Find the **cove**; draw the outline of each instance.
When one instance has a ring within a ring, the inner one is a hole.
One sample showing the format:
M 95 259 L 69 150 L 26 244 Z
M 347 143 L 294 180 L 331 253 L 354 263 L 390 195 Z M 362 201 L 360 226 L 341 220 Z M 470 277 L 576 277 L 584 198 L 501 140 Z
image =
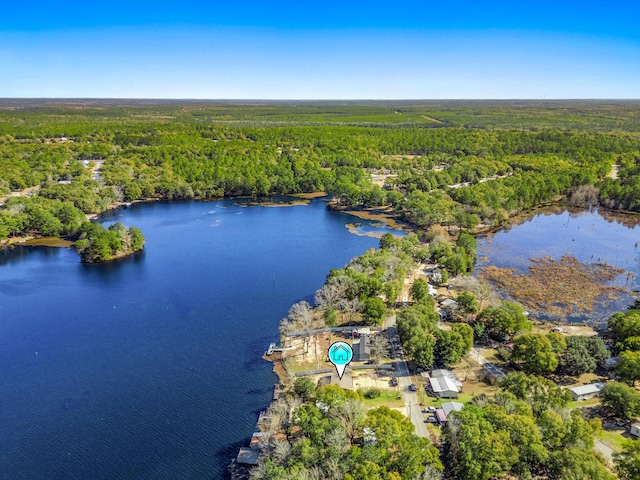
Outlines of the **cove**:
M 517 274 L 525 274 L 532 264 L 531 259 L 572 257 L 583 264 L 592 265 L 600 263 L 620 269 L 621 273 L 605 285 L 622 288 L 631 294 L 620 294 L 615 298 L 599 297 L 592 311 L 575 312 L 565 316 L 548 315 L 545 311 L 532 311 L 532 317 L 543 320 L 577 321 L 591 323 L 605 322 L 614 312 L 625 310 L 632 303 L 634 295 L 640 288 L 640 217 L 616 213 L 552 207 L 515 221 L 512 225 L 493 234 L 478 236 L 478 259 L 474 275 L 482 275 L 483 270 L 489 266 L 514 269 Z M 503 297 L 512 298 L 500 292 Z
M 375 238 L 350 234 L 344 225 L 358 221 L 369 231 L 377 227 L 350 215 L 329 210 L 322 200 L 312 200 L 308 206 L 272 208 L 251 205 L 242 200 L 137 203 L 102 220 L 107 224 L 116 221 L 141 228 L 148 239 L 143 253 L 107 264 L 83 265 L 73 250 L 41 247 L 20 247 L 0 254 L 0 470 L 4 478 L 18 479 L 119 478 L 154 479 L 224 479 L 226 466 L 252 434 L 258 413 L 269 404 L 276 377 L 261 356 L 270 341 L 277 340 L 277 324 L 294 302 L 312 297 L 330 271 L 379 243 Z

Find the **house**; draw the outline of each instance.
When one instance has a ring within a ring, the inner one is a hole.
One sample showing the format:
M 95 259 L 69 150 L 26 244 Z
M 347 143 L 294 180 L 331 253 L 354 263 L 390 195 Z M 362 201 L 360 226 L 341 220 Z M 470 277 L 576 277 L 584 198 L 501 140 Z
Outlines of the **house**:
M 260 455 L 260 450 L 256 448 L 250 448 L 244 447 L 239 449 L 240 450 L 237 456 L 236 461 L 238 464 L 253 465 L 253 466 L 257 465 Z
M 584 400 L 598 396 L 600 392 L 604 387 L 604 383 L 600 382 L 596 383 L 574 387 L 569 389 L 574 401 Z
M 371 356 L 370 341 L 370 335 L 362 335 L 359 340 L 353 344 L 353 353 L 355 361 L 365 361 L 370 360 Z
M 451 299 L 447 299 L 440 303 L 440 316 L 443 318 L 447 318 L 451 313 L 459 308 L 459 304 L 455 300 Z
M 442 426 L 446 425 L 447 421 L 447 416 L 443 410 L 444 409 L 438 408 L 435 412 L 435 416 L 439 424 Z
M 631 425 L 630 430 L 630 434 L 637 437 L 640 437 L 640 423 L 635 423 Z
M 605 369 L 607 370 L 611 370 L 615 368 L 621 360 L 621 356 L 617 356 L 613 357 L 607 358 L 601 362 L 601 366 Z
M 454 411 L 461 411 L 464 407 L 463 403 L 455 402 L 443 402 L 440 408 L 436 409 L 435 414 L 436 418 L 441 426 L 445 426 L 447 424 L 449 415 Z
M 463 404 L 459 402 L 442 402 L 441 407 L 444 412 L 447 416 L 448 417 L 452 411 L 460 411 L 464 408 L 464 404 Z
M 455 300 L 451 299 L 445 299 L 441 304 L 441 308 L 445 309 L 454 310 L 458 308 L 459 306 L 457 302 Z
M 267 432 L 257 431 L 259 432 L 254 432 L 251 438 L 250 443 L 250 448 L 258 448 L 262 445 L 266 444 L 270 438 L 275 435 L 271 432 Z
M 423 269 L 425 275 L 432 281 L 436 283 L 440 283 L 442 280 L 442 274 L 440 270 L 439 269 L 440 265 L 436 264 L 435 265 L 427 266 Z
M 322 376 L 317 382 L 317 388 L 319 388 L 328 385 L 338 385 L 342 388 L 346 390 L 353 390 L 353 379 L 349 371 L 346 369 L 341 379 L 334 371 L 332 374 Z
M 461 390 L 462 384 L 456 375 L 452 371 L 441 369 L 432 371 L 429 381 L 432 390 L 435 395 L 444 398 L 456 398 Z

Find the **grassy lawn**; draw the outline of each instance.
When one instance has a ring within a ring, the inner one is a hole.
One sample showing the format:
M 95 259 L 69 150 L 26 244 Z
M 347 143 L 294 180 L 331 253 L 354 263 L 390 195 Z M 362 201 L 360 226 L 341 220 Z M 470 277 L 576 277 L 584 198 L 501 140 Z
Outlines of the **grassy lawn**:
M 290 374 L 307 371 L 314 370 L 316 369 L 315 361 L 313 364 L 309 363 L 301 363 L 293 359 L 289 359 L 285 361 L 286 369 Z M 322 361 L 319 368 L 328 368 Z
M 425 407 L 432 406 L 438 408 L 439 408 L 441 403 L 441 399 L 429 396 L 425 394 L 424 398 L 419 396 L 420 401 L 421 399 L 421 404 Z
M 367 408 L 374 408 L 382 406 L 386 406 L 390 408 L 398 408 L 404 406 L 404 401 L 400 392 L 393 390 L 382 390 L 380 396 L 375 398 L 369 399 L 365 398 L 364 403 Z
M 623 430 L 615 430 L 617 431 L 603 429 L 598 436 L 605 442 L 611 446 L 614 450 L 621 451 L 623 442 L 627 440 L 622 436 Z
M 601 402 L 599 398 L 592 398 L 590 399 L 579 401 L 573 401 L 569 402 L 568 407 L 568 408 L 572 410 L 576 408 L 581 408 L 593 406 L 597 405 Z

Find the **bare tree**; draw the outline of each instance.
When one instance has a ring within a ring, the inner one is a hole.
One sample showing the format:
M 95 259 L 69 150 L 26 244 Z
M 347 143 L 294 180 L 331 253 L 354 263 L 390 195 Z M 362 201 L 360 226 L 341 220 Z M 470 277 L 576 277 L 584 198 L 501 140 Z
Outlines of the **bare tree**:
M 462 291 L 467 291 L 475 295 L 479 302 L 479 308 L 481 310 L 497 302 L 497 298 L 488 283 L 472 276 L 458 276 L 453 282 L 455 288 Z
M 382 358 L 389 358 L 390 354 L 390 343 L 388 339 L 385 335 L 381 334 L 371 336 L 370 348 L 372 357 L 377 361 Z
M 465 374 L 464 381 L 466 382 L 472 370 L 478 366 L 477 360 L 472 357 L 475 355 L 470 352 L 466 355 L 465 360 L 465 365 L 464 370 Z
M 354 296 L 357 288 L 355 280 L 345 275 L 339 275 L 330 277 L 325 285 L 328 287 L 327 291 L 322 293 L 327 295 L 326 299 L 330 301 L 330 303 L 325 303 L 326 306 L 331 306 L 336 309 L 343 310 L 345 302 Z
M 266 415 L 271 418 L 270 431 L 286 431 L 288 427 L 292 424 L 296 409 L 302 404 L 302 400 L 296 396 L 291 396 L 284 399 L 279 399 L 271 403 L 266 412 Z
M 288 315 L 289 318 L 295 321 L 302 321 L 307 318 L 311 316 L 311 307 L 308 302 L 303 300 L 292 305 L 289 310 Z
M 284 366 L 286 351 L 286 341 L 288 337 L 288 333 L 291 327 L 291 323 L 286 316 L 285 318 L 281 319 L 279 323 L 278 329 L 280 337 L 280 344 L 282 349 L 281 354 L 280 360 Z
M 288 406 L 285 400 L 280 399 L 271 403 L 271 405 L 267 408 L 266 415 L 270 418 L 269 427 L 269 431 L 277 432 L 278 431 L 284 430 L 287 417 Z
M 364 411 L 362 403 L 358 401 L 349 399 L 337 405 L 330 410 L 330 417 L 338 421 L 341 425 L 350 442 L 352 443 L 360 428 L 364 419 Z
M 342 480 L 344 477 L 343 466 L 343 462 L 341 458 L 333 457 L 325 457 L 323 464 L 324 469 L 325 473 L 325 478 L 328 480 Z
M 308 302 L 304 301 L 300 301 L 292 305 L 288 313 L 289 318 L 293 321 L 304 334 L 305 355 L 308 351 L 311 335 L 310 331 L 313 325 L 313 313 Z
M 341 426 L 337 426 L 326 433 L 324 438 L 326 446 L 333 449 L 341 455 L 345 453 L 348 449 L 350 445 L 348 441 L 346 432 Z
M 330 307 L 334 308 L 338 308 L 339 302 L 342 297 L 342 293 L 338 285 L 332 284 L 327 283 L 315 292 L 314 299 L 315 303 L 322 309 L 326 309 Z
M 300 470 L 298 480 L 324 480 L 325 478 L 324 472 L 317 466 L 313 466 Z
M 281 319 L 279 323 L 278 329 L 280 336 L 282 346 L 285 347 L 286 345 L 286 341 L 291 324 L 288 318 L 286 316 L 285 318 Z
M 580 185 L 573 190 L 569 198 L 568 203 L 573 206 L 577 206 L 581 207 L 590 208 L 598 204 L 599 194 L 599 189 L 594 186 L 590 185 Z
M 345 298 L 341 304 L 343 310 L 349 314 L 349 325 L 353 320 L 353 315 L 361 310 L 362 304 L 358 298 L 347 299 Z
M 291 452 L 291 444 L 287 440 L 281 439 L 274 439 L 273 442 L 270 457 L 276 464 L 281 465 L 285 465 L 290 456 Z

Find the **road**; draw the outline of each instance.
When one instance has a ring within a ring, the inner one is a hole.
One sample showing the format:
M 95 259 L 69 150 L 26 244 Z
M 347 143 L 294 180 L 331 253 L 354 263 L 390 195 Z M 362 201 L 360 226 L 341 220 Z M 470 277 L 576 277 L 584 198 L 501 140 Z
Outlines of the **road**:
M 428 430 L 424 422 L 424 415 L 417 396 L 417 392 L 410 391 L 409 386 L 412 382 L 406 362 L 401 358 L 396 358 L 393 363 L 399 387 L 402 393 L 407 411 L 407 415 L 414 425 L 416 434 L 421 437 L 429 438 Z
M 0 197 L 0 204 L 2 204 L 11 197 L 30 196 L 34 194 L 34 192 L 38 192 L 41 188 L 40 185 L 29 187 L 24 189 L 24 190 L 13 192 L 7 195 Z
M 596 438 L 594 444 L 594 449 L 598 452 L 602 454 L 604 458 L 608 460 L 611 465 L 613 462 L 613 454 L 615 450 L 611 448 L 608 444 L 599 439 Z
M 424 422 L 424 415 L 416 392 L 410 391 L 409 388 L 412 382 L 407 364 L 404 359 L 402 350 L 400 346 L 398 353 L 394 355 L 393 362 L 394 369 L 398 382 L 398 386 L 402 394 L 405 404 L 407 417 L 411 420 L 414 425 L 416 434 L 421 437 L 426 438 L 430 438 L 427 428 Z M 397 329 L 395 314 L 387 320 L 386 326 L 387 326 L 386 334 L 391 342 L 400 345 Z

